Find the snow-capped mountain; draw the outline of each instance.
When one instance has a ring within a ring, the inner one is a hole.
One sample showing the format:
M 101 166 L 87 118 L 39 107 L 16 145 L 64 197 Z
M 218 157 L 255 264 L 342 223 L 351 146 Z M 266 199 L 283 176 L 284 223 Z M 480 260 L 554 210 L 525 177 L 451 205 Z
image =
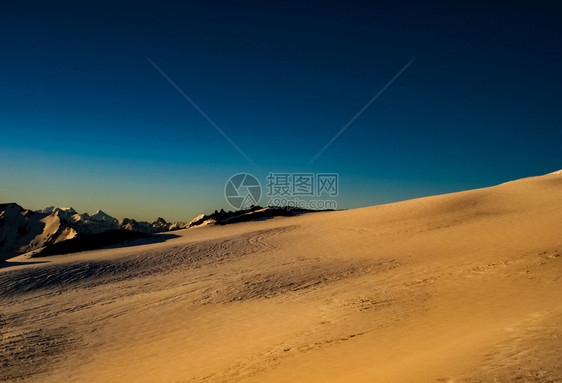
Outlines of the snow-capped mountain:
M 104 223 L 112 225 L 114 224 L 118 224 L 118 220 L 110 216 L 101 210 L 98 210 L 95 214 L 89 217 L 90 220 L 93 221 Z
M 0 204 L 0 260 L 5 258 L 37 249 L 75 237 L 78 233 L 78 231 L 65 223 L 64 212 L 53 209 L 50 213 L 36 212 L 25 209 L 14 203 Z
M 115 230 L 126 230 L 149 234 L 185 228 L 186 224 L 181 222 L 175 223 L 168 223 L 162 217 L 151 223 L 127 218 L 120 221 L 100 210 L 92 215 L 86 213 L 80 214 L 71 207 L 60 208 L 51 206 L 37 211 L 26 210 L 14 202 L 0 205 L 0 261 L 18 255 L 41 249 L 60 242 L 84 235 L 97 234 Z

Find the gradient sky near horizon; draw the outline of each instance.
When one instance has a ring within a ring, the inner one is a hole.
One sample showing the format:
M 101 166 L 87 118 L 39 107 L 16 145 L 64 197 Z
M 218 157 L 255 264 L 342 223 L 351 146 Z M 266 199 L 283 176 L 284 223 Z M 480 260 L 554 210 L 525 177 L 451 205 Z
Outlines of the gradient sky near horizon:
M 494 185 L 509 180 L 547 173 L 562 168 L 562 74 L 562 6 L 557 1 L 411 2 L 394 1 L 328 2 L 168 2 L 34 2 L 25 0 L 3 4 L 0 19 L 2 58 L 0 62 L 0 202 L 15 202 L 33 210 L 49 205 L 70 206 L 81 212 L 101 209 L 114 216 L 147 219 L 187 220 L 200 213 L 228 207 L 222 191 L 228 178 L 239 171 L 255 174 L 264 185 L 268 172 L 334 172 L 340 174 L 339 208 L 351 208 Z M 149 56 L 253 160 L 251 164 L 226 140 L 146 60 Z M 308 161 L 413 57 L 415 61 L 310 166 Z

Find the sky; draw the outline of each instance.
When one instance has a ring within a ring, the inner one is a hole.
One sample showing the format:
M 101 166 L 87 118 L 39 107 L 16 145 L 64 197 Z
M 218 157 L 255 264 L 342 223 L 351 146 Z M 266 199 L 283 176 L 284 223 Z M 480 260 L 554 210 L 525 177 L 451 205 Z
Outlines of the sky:
M 548 173 L 562 168 L 562 94 L 562 5 L 556 1 L 412 2 L 393 1 L 325 2 L 226 1 L 144 2 L 34 2 L 25 0 L 3 4 L 0 20 L 0 202 L 16 202 L 30 210 L 49 206 L 71 206 L 80 212 L 102 210 L 118 218 L 188 220 L 201 213 L 230 207 L 224 197 L 225 184 L 231 175 L 244 172 L 255 175 L 264 187 L 269 172 L 302 173 L 336 173 L 339 177 L 338 208 L 353 208 L 494 185 L 510 180 Z M 379 96 L 311 163 L 312 158 L 379 92 Z M 151 64 L 151 60 L 199 109 L 193 105 Z

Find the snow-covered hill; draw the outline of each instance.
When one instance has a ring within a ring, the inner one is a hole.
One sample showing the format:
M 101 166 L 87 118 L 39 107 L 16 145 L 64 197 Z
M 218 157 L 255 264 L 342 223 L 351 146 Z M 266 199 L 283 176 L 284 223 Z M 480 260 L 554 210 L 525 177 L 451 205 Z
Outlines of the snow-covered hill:
M 37 211 L 28 210 L 15 203 L 0 204 L 0 261 L 22 254 L 42 252 L 48 247 L 74 238 L 76 243 L 83 243 L 88 242 L 88 246 L 92 247 L 91 242 L 103 238 L 95 235 L 110 232 L 112 240 L 118 240 L 117 236 L 122 235 L 124 241 L 131 236 L 124 230 L 145 234 L 150 234 L 199 226 L 212 225 L 222 225 L 269 218 L 276 216 L 290 216 L 306 211 L 302 209 L 275 207 L 265 207 L 255 206 L 251 208 L 234 212 L 221 210 L 208 215 L 203 214 L 198 216 L 188 223 L 182 222 L 169 223 L 161 217 L 152 222 L 138 221 L 128 218 L 119 220 L 100 210 L 92 215 L 85 213 L 80 214 L 71 207 L 55 207 L 51 206 Z M 89 236 L 87 242 L 84 236 Z M 55 248 L 61 248 L 58 244 Z

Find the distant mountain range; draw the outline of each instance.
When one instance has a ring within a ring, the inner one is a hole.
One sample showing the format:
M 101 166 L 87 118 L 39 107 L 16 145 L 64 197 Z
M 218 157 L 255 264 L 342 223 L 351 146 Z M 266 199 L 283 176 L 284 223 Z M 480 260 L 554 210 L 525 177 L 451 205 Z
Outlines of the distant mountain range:
M 138 221 L 127 218 L 119 220 L 99 210 L 93 216 L 86 213 L 80 214 L 70 207 L 62 208 L 52 206 L 36 211 L 26 209 L 15 203 L 0 204 L 0 261 L 24 254 L 34 256 L 58 254 L 104 247 L 135 239 L 151 237 L 151 234 L 212 224 L 221 225 L 259 219 L 264 219 L 275 216 L 289 216 L 308 210 L 292 208 L 270 207 L 264 208 L 256 206 L 249 209 L 232 212 L 217 211 L 209 215 L 200 215 L 189 222 L 168 223 L 162 217 L 152 222 Z
M 150 234 L 185 228 L 189 226 L 189 223 L 180 222 L 168 223 L 162 217 L 152 222 L 138 221 L 126 218 L 121 221 L 99 210 L 92 216 L 86 213 L 80 214 L 70 207 L 66 208 L 50 207 L 36 211 L 26 209 L 15 203 L 8 203 L 0 205 L 0 260 L 31 252 L 37 252 L 49 246 L 82 236 L 98 234 L 110 231 L 123 230 L 146 234 Z

